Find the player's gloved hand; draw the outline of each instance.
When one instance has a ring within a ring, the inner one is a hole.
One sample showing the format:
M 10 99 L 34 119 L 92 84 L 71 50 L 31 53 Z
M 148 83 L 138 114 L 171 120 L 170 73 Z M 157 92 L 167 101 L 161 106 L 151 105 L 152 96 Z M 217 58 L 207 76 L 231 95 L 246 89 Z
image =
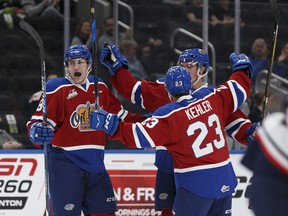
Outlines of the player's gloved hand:
M 36 144 L 43 145 L 50 144 L 51 141 L 54 135 L 54 127 L 50 124 L 46 125 L 46 126 L 41 122 L 37 122 L 33 124 L 30 129 L 30 139 L 32 143 L 38 143 Z
M 251 144 L 256 143 L 255 134 L 256 129 L 257 129 L 260 124 L 260 122 L 256 122 L 254 123 L 248 128 L 246 132 L 247 138 L 247 139 L 250 145 Z
M 254 70 L 252 63 L 251 64 L 249 57 L 244 54 L 242 54 L 232 53 L 229 58 L 229 59 L 231 63 L 233 68 L 233 72 L 241 70 L 247 71 L 247 74 L 250 79 L 253 76 Z
M 108 68 L 112 76 L 114 76 L 119 69 L 123 67 L 127 69 L 128 69 L 128 63 L 127 59 L 123 56 L 119 49 L 112 43 L 111 42 L 109 46 L 107 43 L 105 43 L 101 51 L 100 56 L 100 61 L 104 66 Z
M 110 135 L 113 135 L 116 131 L 118 128 L 118 124 L 119 126 L 120 119 L 116 114 L 112 114 L 107 112 L 102 109 L 99 109 L 91 113 L 90 114 L 90 126 L 92 129 L 103 130 L 104 130 L 104 132 Z

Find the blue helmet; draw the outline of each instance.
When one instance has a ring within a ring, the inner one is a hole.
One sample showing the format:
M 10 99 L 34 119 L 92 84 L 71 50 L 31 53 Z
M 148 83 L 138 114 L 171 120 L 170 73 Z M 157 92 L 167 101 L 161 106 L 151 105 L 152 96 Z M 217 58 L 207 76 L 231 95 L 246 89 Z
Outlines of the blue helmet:
M 170 68 L 169 69 L 165 76 L 165 85 L 168 92 L 172 95 L 176 95 L 187 94 L 190 92 L 192 84 L 192 81 L 190 73 L 186 71 L 184 67 L 180 66 L 174 66 Z
M 80 58 L 86 59 L 87 60 L 89 65 L 93 64 L 92 63 L 92 60 L 90 51 L 89 50 L 85 45 L 80 44 L 78 45 L 74 45 L 69 47 L 66 51 L 64 55 L 64 65 L 67 66 L 67 61 L 71 59 Z
M 193 48 L 191 49 L 187 49 L 182 52 L 179 57 L 178 61 L 178 65 L 179 65 L 183 62 L 189 62 L 196 63 L 198 64 L 198 68 L 199 66 L 203 66 L 206 68 L 206 72 L 208 72 L 209 66 L 209 58 L 206 52 L 202 49 L 197 48 Z

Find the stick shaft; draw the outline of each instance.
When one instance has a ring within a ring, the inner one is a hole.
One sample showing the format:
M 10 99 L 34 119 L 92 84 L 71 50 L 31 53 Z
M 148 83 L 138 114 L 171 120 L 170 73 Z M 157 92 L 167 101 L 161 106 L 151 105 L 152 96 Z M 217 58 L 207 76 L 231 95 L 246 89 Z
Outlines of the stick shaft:
M 91 23 L 92 41 L 92 70 L 94 74 L 94 82 L 95 102 L 95 106 L 96 110 L 99 105 L 98 86 L 98 81 L 97 62 L 97 36 L 96 31 L 97 27 L 96 18 L 96 1 L 94 0 L 90 0 L 90 5 L 91 19 Z
M 22 19 L 19 23 L 20 27 L 24 30 L 33 38 L 37 45 L 39 49 L 41 65 L 41 81 L 42 97 L 41 101 L 43 108 L 42 106 L 43 125 L 47 125 L 47 108 L 46 103 L 47 105 L 46 98 L 46 68 L 45 59 L 44 44 L 39 34 L 38 33 L 30 24 L 23 20 Z M 49 184 L 49 180 L 48 163 L 47 158 L 48 152 L 47 145 L 44 145 L 44 151 L 45 181 L 45 191 L 46 207 L 46 211 L 49 216 L 50 210 L 50 203 Z
M 265 87 L 264 98 L 262 108 L 261 118 L 260 122 L 262 122 L 263 119 L 266 115 L 266 109 L 268 102 L 268 95 L 273 68 L 275 56 L 276 47 L 277 43 L 278 32 L 279 24 L 279 11 L 277 3 L 277 0 L 270 0 L 271 5 L 273 12 L 275 20 L 272 42 L 271 48 L 272 46 L 271 58 L 269 64 L 269 68 L 268 73 L 266 79 L 266 83 Z
M 41 84 L 42 96 L 42 100 L 43 112 L 42 110 L 43 118 L 43 124 L 46 125 L 47 125 L 47 108 L 46 103 L 47 105 L 46 98 L 46 69 L 45 58 L 44 45 L 42 40 L 39 34 L 38 33 L 30 24 L 23 20 L 22 19 L 19 23 L 20 27 L 24 30 L 33 38 L 37 45 L 39 49 L 41 65 Z

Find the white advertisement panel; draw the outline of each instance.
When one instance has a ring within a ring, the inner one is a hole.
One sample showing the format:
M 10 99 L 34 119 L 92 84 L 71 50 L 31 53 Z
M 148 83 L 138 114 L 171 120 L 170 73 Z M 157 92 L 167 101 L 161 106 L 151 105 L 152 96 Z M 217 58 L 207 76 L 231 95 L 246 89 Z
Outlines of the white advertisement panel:
M 13 151 L 2 151 L 6 153 L 0 152 L 0 216 L 43 216 L 45 209 L 45 198 L 44 175 L 44 157 L 42 151 L 19 151 L 19 154 L 12 150 Z
M 39 150 L 23 150 L 19 151 L 0 151 L 0 216 L 43 216 L 45 209 L 44 167 L 44 158 L 43 151 Z M 105 157 L 105 161 L 106 167 L 111 177 L 115 193 L 117 199 L 118 209 L 117 215 L 129 216 L 130 215 L 159 215 L 154 209 L 154 189 L 156 170 L 154 163 L 154 151 L 136 150 L 111 150 L 106 152 Z M 231 160 L 239 183 L 233 197 L 232 216 L 253 216 L 252 211 L 248 209 L 247 189 L 248 191 L 252 174 L 248 169 L 241 165 L 240 161 L 243 156 L 242 152 L 235 154 L 231 154 Z

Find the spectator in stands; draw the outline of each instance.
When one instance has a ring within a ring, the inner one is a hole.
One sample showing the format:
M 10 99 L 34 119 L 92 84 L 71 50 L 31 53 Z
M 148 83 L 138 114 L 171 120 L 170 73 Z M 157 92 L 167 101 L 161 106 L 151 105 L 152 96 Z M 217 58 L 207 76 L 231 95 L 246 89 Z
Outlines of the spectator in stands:
M 147 42 L 142 44 L 140 47 L 139 59 L 143 66 L 146 73 L 149 77 L 145 79 L 151 80 L 155 80 L 164 75 L 162 71 L 167 71 L 171 64 L 176 64 L 178 57 L 173 48 L 162 40 L 158 38 L 149 38 Z M 153 64 L 150 63 L 153 62 Z
M 234 16 L 235 12 L 234 10 L 234 6 L 232 5 L 230 0 L 220 0 L 219 3 L 212 7 L 211 14 L 211 23 L 214 25 L 222 25 L 226 26 L 227 25 L 231 26 L 232 23 L 233 25 L 235 20 Z M 243 21 L 241 24 L 242 28 L 245 24 Z
M 72 38 L 71 45 L 84 44 L 91 52 L 92 47 L 92 43 L 91 30 L 90 20 L 86 19 L 82 19 L 84 20 L 80 20 L 80 21 L 76 27 L 74 37 Z M 96 32 L 97 36 L 99 34 L 99 30 L 97 28 Z M 97 37 L 98 39 L 98 36 Z
M 39 91 L 33 94 L 30 98 L 28 104 L 29 102 L 29 114 L 32 115 L 35 111 L 37 107 L 42 94 L 42 90 Z M 58 77 L 58 74 L 56 73 L 50 73 L 52 74 L 48 74 L 46 79 L 48 83 L 49 79 L 50 80 Z
M 102 49 L 104 42 L 110 43 L 111 41 L 114 45 L 115 44 L 114 35 L 113 36 L 114 30 L 114 21 L 113 17 L 109 16 L 105 18 L 104 23 L 105 28 L 103 33 L 100 36 L 98 40 L 98 49 L 99 51 Z M 125 32 L 119 32 L 119 44 L 120 44 L 122 40 L 127 39 L 133 40 L 131 33 L 131 29 L 129 29 Z
M 5 27 L 3 28 L 13 29 L 17 24 L 15 23 L 19 22 L 19 20 L 23 18 L 25 13 L 24 14 L 24 10 L 21 7 L 20 3 L 17 1 L 10 1 L 6 0 L 2 1 L 0 0 L 0 28 Z
M 160 74 L 169 69 L 171 65 L 175 65 L 177 63 L 178 59 L 178 55 L 175 53 L 174 48 L 173 48 L 166 42 L 160 39 L 158 39 L 150 38 L 148 42 L 152 47 L 152 55 L 155 56 L 154 60 L 155 62 L 154 66 L 156 70 L 156 73 Z M 153 80 L 154 80 L 160 77 L 155 77 Z M 162 73 L 161 78 L 163 75 Z
M 276 64 L 276 69 L 272 72 L 287 79 L 288 77 L 288 43 L 287 43 L 282 47 L 281 54 L 278 56 Z
M 28 17 L 39 16 L 47 17 L 52 22 L 58 25 L 61 24 L 59 25 L 63 26 L 63 22 L 64 18 L 63 14 L 60 13 L 59 9 L 59 5 L 62 0 L 43 0 L 39 1 L 33 0 L 21 0 L 21 5 L 25 13 Z
M 234 10 L 232 5 L 231 4 L 230 0 L 220 0 L 218 4 L 213 7 L 212 8 L 211 20 L 215 25 L 218 24 L 223 24 L 225 25 L 230 24 L 234 24 Z
M 203 7 L 204 5 L 203 0 L 190 0 L 187 4 L 187 6 L 185 6 L 184 11 L 186 18 L 186 28 L 190 31 L 199 36 L 202 35 L 203 14 Z M 210 15 L 208 19 L 209 25 L 209 33 L 214 32 L 214 25 L 212 25 L 211 18 L 210 19 L 211 16 Z M 209 14 L 213 14 L 211 12 L 212 9 L 210 5 L 208 9 L 209 10 Z
M 190 4 L 189 3 L 186 9 L 186 16 L 189 22 L 193 24 L 198 24 L 202 25 L 203 9 L 203 0 L 192 0 Z
M 185 6 L 186 2 L 186 0 L 163 0 L 163 4 L 164 4 L 168 7 L 170 8 L 171 14 L 171 18 L 174 20 L 179 20 L 180 17 L 180 21 L 181 20 Z
M 145 79 L 147 76 L 147 74 L 144 69 L 143 66 L 137 57 L 138 44 L 133 40 L 123 40 L 120 47 L 121 51 L 128 61 L 129 65 L 129 69 L 128 69 L 134 77 L 135 79 L 140 80 Z
M 148 72 L 149 74 L 149 75 L 153 72 L 151 71 L 155 71 L 153 65 L 155 65 L 150 63 L 153 61 L 152 50 L 152 48 L 150 44 L 149 43 L 145 43 L 141 45 L 140 48 L 139 60 L 143 66 L 144 70 Z
M 20 3 L 17 1 L 10 1 L 6 0 L 2 1 L 0 0 L 0 14 L 7 14 L 16 15 L 22 11 L 22 13 L 24 12 L 21 8 Z
M 203 20 L 203 7 L 204 5 L 203 0 L 190 0 L 190 2 L 188 2 L 185 10 L 187 21 L 188 19 L 188 25 L 191 24 L 193 24 L 194 28 L 196 26 L 202 26 Z M 211 11 L 212 9 L 209 5 L 209 14 L 211 14 Z M 209 22 L 211 25 L 211 20 L 209 16 Z
M 15 140 L 11 140 L 13 141 L 8 141 L 3 144 L 2 148 L 3 150 L 22 149 L 24 148 L 24 145 L 22 143 Z
M 6 130 L 0 129 L 0 148 L 4 149 L 2 150 L 13 149 L 20 149 L 24 147 L 23 144 L 14 139 Z
M 227 50 L 223 49 L 223 44 L 227 44 L 227 42 L 230 46 L 235 43 L 234 42 L 234 37 L 235 11 L 233 3 L 231 0 L 220 0 L 211 5 L 211 11 L 209 11 L 210 17 L 210 24 L 209 33 L 210 40 L 214 42 L 214 45 L 217 51 L 217 56 L 227 56 L 226 51 Z M 241 22 L 241 27 L 245 26 L 245 22 Z
M 261 70 L 268 70 L 269 66 L 269 58 L 268 60 L 269 52 L 268 47 L 266 41 L 262 38 L 258 38 L 256 39 L 255 39 L 252 45 L 251 51 L 251 55 L 249 56 L 250 60 L 253 65 L 254 69 L 254 74 L 252 78 L 252 86 L 254 86 L 257 75 Z
M 13 141 L 14 139 L 6 130 L 0 129 L 0 146 L 2 147 L 5 142 L 9 141 Z

